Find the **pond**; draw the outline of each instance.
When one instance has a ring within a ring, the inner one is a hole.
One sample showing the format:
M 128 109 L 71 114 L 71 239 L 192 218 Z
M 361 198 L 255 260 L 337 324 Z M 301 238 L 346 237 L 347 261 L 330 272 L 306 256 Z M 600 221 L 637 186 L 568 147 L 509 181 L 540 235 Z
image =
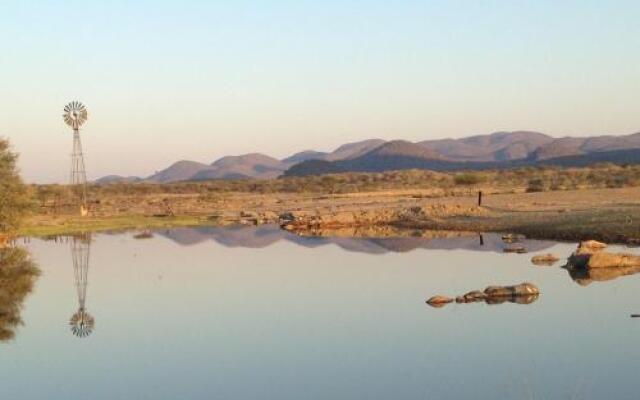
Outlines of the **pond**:
M 413 237 L 395 238 L 301 237 L 272 226 L 216 228 L 177 228 L 140 235 L 130 232 L 23 241 L 41 272 L 24 298 L 13 334 L 0 343 L 0 370 L 3 398 L 20 399 L 477 399 L 509 398 L 638 399 L 640 321 L 629 316 L 640 311 L 640 275 L 600 276 L 569 275 L 560 262 L 553 266 L 531 265 L 531 255 L 552 252 L 564 259 L 575 249 L 575 243 L 524 240 L 528 254 L 507 254 L 501 235 L 491 234 L 427 238 Z M 450 304 L 438 309 L 424 303 L 435 293 L 454 296 L 491 285 L 508 285 L 527 281 L 538 285 L 542 294 L 529 304 Z

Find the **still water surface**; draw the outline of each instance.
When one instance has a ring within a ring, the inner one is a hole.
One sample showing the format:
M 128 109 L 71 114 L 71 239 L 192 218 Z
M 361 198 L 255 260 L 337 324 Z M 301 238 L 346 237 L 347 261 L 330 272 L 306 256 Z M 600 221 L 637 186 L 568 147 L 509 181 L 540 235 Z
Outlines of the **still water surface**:
M 599 282 L 580 276 L 577 282 L 558 264 L 549 268 L 530 264 L 533 254 L 551 252 L 566 258 L 576 245 L 526 240 L 530 254 L 503 254 L 499 235 L 474 236 L 434 239 L 406 238 L 402 239 L 302 238 L 269 226 L 256 228 L 184 228 L 155 232 L 152 238 L 136 239 L 132 233 L 94 235 L 89 242 L 67 238 L 47 241 L 32 239 L 26 245 L 42 272 L 21 310 L 23 323 L 10 341 L 0 342 L 0 376 L 3 398 L 12 399 L 463 399 L 518 398 L 530 399 L 639 399 L 640 320 L 631 319 L 629 314 L 640 313 L 640 274 Z M 433 294 L 457 295 L 495 284 L 515 284 L 525 281 L 536 283 L 543 293 L 533 304 L 453 304 L 437 310 L 424 303 Z M 86 337 L 75 336 L 68 322 L 84 303 L 84 310 L 95 319 L 93 330 L 83 327 Z M 86 260 L 77 250 L 89 251 Z

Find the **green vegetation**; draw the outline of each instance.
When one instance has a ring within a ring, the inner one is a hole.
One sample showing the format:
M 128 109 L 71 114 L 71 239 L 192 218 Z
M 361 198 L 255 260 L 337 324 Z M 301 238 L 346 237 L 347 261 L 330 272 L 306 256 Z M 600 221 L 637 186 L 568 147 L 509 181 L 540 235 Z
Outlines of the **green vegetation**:
M 529 192 L 543 192 L 545 189 L 545 184 L 542 178 L 535 178 L 530 180 L 529 179 L 528 185 L 526 191 Z
M 456 185 L 475 185 L 480 183 L 484 181 L 484 177 L 477 173 L 462 173 L 454 175 L 454 181 Z
M 37 267 L 31 260 L 28 253 L 24 249 L 16 248 L 6 248 L 0 250 L 0 341 L 4 341 L 12 339 L 15 335 L 15 331 L 22 323 L 20 312 L 24 301 L 27 296 L 32 290 L 40 271 Z
M 0 138 L 0 236 L 14 233 L 19 227 L 20 223 L 25 215 L 31 207 L 31 198 L 26 187 L 20 179 L 16 166 L 17 155 L 10 150 L 9 141 Z
M 159 217 L 131 216 L 119 216 L 99 218 L 86 218 L 78 216 L 64 216 L 55 219 L 22 227 L 18 233 L 25 236 L 50 236 L 102 231 L 113 231 L 133 229 L 158 228 L 162 228 L 188 226 L 211 225 L 213 222 L 205 217 L 191 216 Z
M 406 189 L 451 189 L 461 185 L 481 185 L 489 187 L 526 190 L 530 180 L 541 179 L 543 190 L 569 190 L 587 188 L 627 187 L 640 186 L 640 165 L 621 166 L 612 164 L 601 164 L 582 168 L 565 168 L 549 166 L 499 170 L 468 171 L 456 173 L 447 173 L 424 170 L 408 170 L 373 173 L 345 173 L 300 177 L 290 177 L 271 180 L 221 180 L 162 184 L 146 183 L 120 183 L 104 185 L 89 185 L 90 198 L 95 200 L 108 198 L 114 196 L 133 196 L 157 194 L 199 194 L 204 199 L 214 199 L 225 193 L 255 193 L 260 194 L 287 193 L 337 194 Z M 38 192 L 45 191 L 49 205 L 55 198 L 61 206 L 70 201 L 72 194 L 66 186 L 46 185 L 55 187 L 37 187 Z

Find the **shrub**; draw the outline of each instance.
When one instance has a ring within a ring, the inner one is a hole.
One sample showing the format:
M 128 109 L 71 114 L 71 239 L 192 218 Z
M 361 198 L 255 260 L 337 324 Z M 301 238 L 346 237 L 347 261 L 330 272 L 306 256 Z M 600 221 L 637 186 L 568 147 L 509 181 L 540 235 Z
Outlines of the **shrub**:
M 23 183 L 18 174 L 16 166 L 17 155 L 11 151 L 7 140 L 0 138 L 0 235 L 14 233 L 18 228 L 21 221 L 32 205 L 27 188 Z
M 536 178 L 529 180 L 528 185 L 526 191 L 529 192 L 541 192 L 545 190 L 545 185 L 543 179 L 539 178 Z
M 472 185 L 477 184 L 483 181 L 483 177 L 481 175 L 472 173 L 462 173 L 454 176 L 454 181 L 456 185 Z

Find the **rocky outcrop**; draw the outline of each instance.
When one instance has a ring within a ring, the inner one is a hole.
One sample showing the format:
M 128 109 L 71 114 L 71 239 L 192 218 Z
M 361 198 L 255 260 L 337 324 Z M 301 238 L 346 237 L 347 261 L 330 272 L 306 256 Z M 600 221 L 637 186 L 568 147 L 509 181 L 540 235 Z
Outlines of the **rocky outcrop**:
M 626 253 L 610 253 L 603 250 L 608 246 L 604 243 L 590 240 L 580 243 L 577 249 L 569 258 L 566 267 L 569 269 L 586 269 L 609 268 L 629 268 L 640 267 L 640 256 Z
M 623 276 L 631 275 L 640 272 L 640 256 L 627 253 L 613 253 L 605 251 L 607 244 L 595 241 L 586 241 L 580 243 L 575 252 L 568 258 L 567 263 L 564 268 L 568 270 L 572 279 L 580 285 L 585 286 L 595 281 L 608 281 Z

